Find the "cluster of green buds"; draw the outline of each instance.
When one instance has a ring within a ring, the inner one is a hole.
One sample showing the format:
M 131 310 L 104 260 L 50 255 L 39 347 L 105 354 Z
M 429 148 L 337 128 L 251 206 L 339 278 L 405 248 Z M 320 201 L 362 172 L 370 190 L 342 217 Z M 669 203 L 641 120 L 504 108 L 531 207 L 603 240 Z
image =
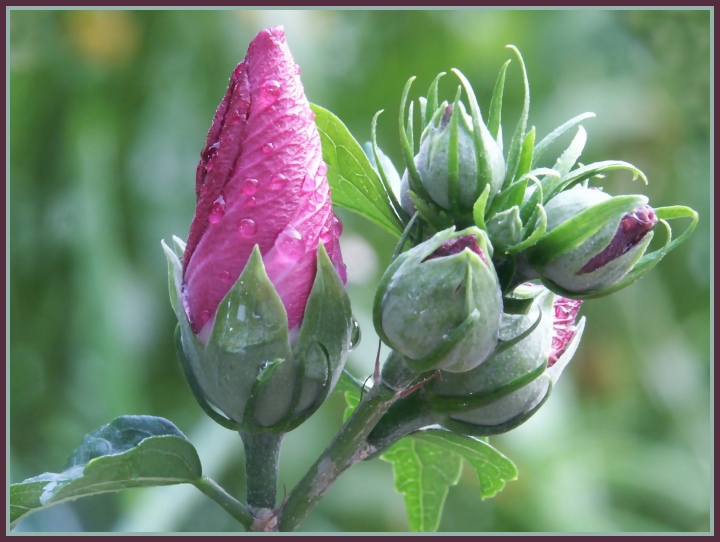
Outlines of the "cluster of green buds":
M 519 61 L 524 81 L 524 105 L 505 156 L 501 124 L 502 97 L 509 60 L 500 69 L 485 123 L 470 82 L 457 70 L 452 70 L 460 81 L 452 103 L 438 101 L 438 88 L 443 72 L 434 79 L 426 97 L 419 98 L 420 138 L 415 146 L 413 101 L 406 107 L 413 77 L 403 91 L 399 128 L 405 162 L 396 214 L 407 219 L 397 258 L 386 271 L 375 299 L 374 323 L 381 340 L 394 350 L 381 375 L 390 384 L 409 374 L 425 384 L 394 404 L 372 433 L 368 441 L 380 449 L 409 432 L 434 424 L 468 435 L 489 435 L 508 431 L 528 419 L 542 405 L 578 347 L 586 319 L 575 320 L 582 301 L 612 293 L 639 279 L 694 230 L 698 214 L 682 206 L 652 208 L 644 195 L 611 196 L 589 182 L 613 170 L 626 170 L 647 183 L 645 175 L 631 163 L 611 160 L 584 165 L 577 163 L 588 136 L 579 123 L 595 115 L 586 112 L 573 118 L 536 143 L 536 128 L 527 129 L 530 99 L 527 75 L 521 54 L 511 46 Z M 537 165 L 546 150 L 563 135 L 576 128 L 576 135 L 551 168 Z M 376 145 L 373 128 L 372 158 L 382 178 L 401 178 Z M 674 240 L 667 219 L 691 218 L 688 228 Z M 661 224 L 667 237 L 654 251 L 648 251 L 656 227 Z

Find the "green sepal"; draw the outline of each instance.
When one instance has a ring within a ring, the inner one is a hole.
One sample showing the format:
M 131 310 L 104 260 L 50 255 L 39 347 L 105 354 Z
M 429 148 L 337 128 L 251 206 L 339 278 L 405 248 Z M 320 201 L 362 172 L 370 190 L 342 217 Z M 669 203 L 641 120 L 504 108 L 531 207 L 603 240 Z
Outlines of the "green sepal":
M 418 214 L 428 224 L 436 231 L 441 231 L 453 226 L 454 222 L 453 218 L 444 210 L 439 206 L 431 201 L 422 199 L 420 196 L 411 190 L 408 193 Z
M 606 222 L 613 217 L 625 212 L 630 212 L 645 204 L 647 200 L 644 196 L 634 195 L 614 197 L 592 206 L 579 213 L 543 235 L 529 251 L 529 262 L 535 267 L 541 268 L 555 258 L 576 248 L 605 226 Z
M 512 138 L 508 152 L 505 176 L 503 187 L 510 185 L 515 178 L 521 158 L 522 147 L 525 139 L 525 133 L 529 112 L 530 95 L 529 90 L 529 84 L 525 65 L 522 56 L 517 48 L 512 45 L 506 46 L 513 50 L 519 60 L 523 76 L 524 94 L 523 106 L 519 120 Z
M 577 168 L 549 186 L 545 185 L 544 188 L 545 193 L 544 204 L 562 191 L 568 189 L 577 184 L 585 180 L 602 174 L 609 171 L 618 170 L 629 170 L 634 175 L 632 180 L 636 180 L 639 176 L 647 185 L 647 179 L 644 173 L 633 165 L 629 163 L 622 161 L 609 160 L 590 164 Z
M 493 138 L 501 145 L 500 137 L 502 103 L 506 72 L 511 60 L 509 59 L 502 66 L 498 75 L 491 100 L 490 104 L 487 127 Z
M 410 141 L 412 134 L 409 136 L 406 130 L 405 121 L 405 108 L 410 88 L 416 76 L 412 76 L 407 82 L 403 90 L 401 101 L 399 119 L 399 129 L 401 146 L 408 173 L 408 181 L 410 190 L 425 200 L 430 201 L 429 195 L 425 189 L 414 161 L 414 151 L 413 146 Z
M 371 134 L 372 156 L 374 164 L 379 174 L 382 183 L 387 193 L 394 211 L 399 218 L 400 222 L 404 223 L 409 219 L 409 215 L 402 207 L 398 201 L 383 164 L 392 166 L 391 162 L 385 156 L 379 148 L 377 144 L 376 137 L 377 119 L 384 110 L 379 110 L 372 119 L 371 128 Z M 398 180 L 399 186 L 399 176 L 394 167 L 392 173 Z
M 414 359 L 404 356 L 404 360 L 409 368 L 419 373 L 421 373 L 433 368 L 438 363 L 457 346 L 462 342 L 475 325 L 480 320 L 480 314 L 477 309 L 473 309 L 466 319 L 449 334 L 432 353 L 427 356 L 420 359 Z
M 553 384 L 552 380 L 546 375 L 542 375 L 529 383 L 532 384 L 547 380 L 547 387 L 542 398 L 527 411 L 502 423 L 491 425 L 482 425 L 454 419 L 450 417 L 445 418 L 441 423 L 442 426 L 451 431 L 462 435 L 480 437 L 497 435 L 505 433 L 521 425 L 535 414 L 543 405 L 549 397 L 552 390 Z
M 459 179 L 460 175 L 459 136 L 459 128 L 458 124 L 461 113 L 460 104 L 461 88 L 458 87 L 454 101 L 450 121 L 448 128 L 449 132 L 449 139 L 447 149 L 447 181 L 448 199 L 450 206 L 450 215 L 457 216 L 460 211 L 460 206 L 459 202 L 460 192 Z
M 515 176 L 515 181 L 530 171 L 532 161 L 533 149 L 536 133 L 534 125 L 526 135 L 524 139 L 521 151 L 519 164 Z
M 532 167 L 536 164 L 540 157 L 544 154 L 548 147 L 554 143 L 558 138 L 584 120 L 590 118 L 595 118 L 595 113 L 587 112 L 573 118 L 554 130 L 539 142 L 535 147 L 533 154 Z
M 490 185 L 486 185 L 485 188 L 476 201 L 473 206 L 473 217 L 475 225 L 486 232 L 487 232 L 487 226 L 485 222 L 485 213 L 490 190 Z
M 495 214 L 487 222 L 487 230 L 490 236 L 492 243 L 496 250 L 503 252 L 509 247 L 519 244 L 522 240 L 524 228 L 521 220 L 519 206 L 515 206 Z
M 542 375 L 546 369 L 546 363 L 539 365 L 531 371 L 491 391 L 482 393 L 470 394 L 463 396 L 444 396 L 435 394 L 430 390 L 430 400 L 433 410 L 439 413 L 458 413 L 469 412 L 493 403 L 505 396 L 529 384 Z
M 536 206 L 537 211 L 537 215 L 533 215 L 528 222 L 527 228 L 531 228 L 533 224 L 537 224 L 538 217 L 540 221 L 539 224 L 524 240 L 517 244 L 506 248 L 505 251 L 508 254 L 515 254 L 525 250 L 533 246 L 546 233 L 547 227 L 547 216 L 543 206 L 539 204 Z M 527 229 L 526 231 L 525 235 L 527 235 Z
M 431 84 L 428 91 L 427 100 L 428 108 L 427 106 L 426 112 L 423 116 L 423 132 L 429 124 L 430 125 L 433 116 L 438 109 L 438 91 L 439 81 L 446 73 L 441 71 L 435 78 Z
M 491 186 L 491 198 L 500 189 L 505 172 L 505 165 L 498 148 L 498 156 L 492 156 L 490 152 L 490 145 L 498 146 L 496 142 L 483 121 L 478 103 L 472 87 L 466 77 L 458 69 L 451 69 L 460 80 L 468 98 L 473 126 L 473 136 L 476 154 L 477 174 L 478 193 L 482 193 L 487 185 Z
M 291 408 L 287 394 L 282 394 L 266 409 L 260 409 L 263 413 L 262 419 L 244 420 L 244 410 L 247 402 L 251 396 L 254 384 L 262 369 L 275 360 L 280 359 L 288 361 L 292 355 L 289 338 L 287 315 L 283 304 L 265 270 L 260 251 L 256 244 L 241 275 L 217 308 L 214 324 L 203 354 L 202 367 L 193 367 L 193 371 L 201 387 L 210 401 L 231 419 L 249 428 L 257 424 L 269 426 Z

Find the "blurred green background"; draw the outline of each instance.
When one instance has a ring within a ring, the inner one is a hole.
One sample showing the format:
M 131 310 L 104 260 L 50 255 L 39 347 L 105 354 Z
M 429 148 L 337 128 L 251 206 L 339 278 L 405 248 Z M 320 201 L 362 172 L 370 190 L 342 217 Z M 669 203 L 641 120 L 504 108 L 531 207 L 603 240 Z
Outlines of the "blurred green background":
M 462 532 L 565 532 L 710 531 L 712 491 L 710 248 L 711 217 L 710 138 L 710 11 L 506 10 L 467 11 L 10 11 L 10 285 L 9 478 L 13 483 L 45 471 L 58 471 L 84 434 L 122 414 L 149 414 L 172 419 L 197 446 L 206 471 L 235 494 L 242 495 L 242 450 L 239 437 L 207 420 L 193 399 L 175 357 L 172 337 L 175 321 L 167 296 L 166 264 L 159 240 L 186 236 L 194 210 L 194 171 L 215 109 L 225 91 L 229 75 L 260 28 L 283 24 L 309 99 L 335 112 L 361 142 L 369 139 L 371 116 L 381 108 L 378 142 L 400 168 L 397 119 L 401 89 L 410 76 L 417 75 L 413 97 L 426 90 L 436 73 L 458 67 L 470 80 L 485 112 L 499 67 L 513 54 L 504 45 L 515 44 L 525 56 L 531 88 L 530 122 L 541 137 L 579 112 L 594 111 L 598 117 L 584 122 L 589 137 L 582 163 L 615 158 L 632 162 L 648 175 L 650 185 L 632 184 L 628 172 L 614 173 L 599 183 L 612 193 L 645 192 L 655 206 L 682 204 L 695 208 L 702 218 L 693 236 L 648 276 L 622 292 L 584 305 L 588 323 L 582 345 L 550 400 L 534 418 L 515 431 L 492 441 L 517 463 L 521 475 L 493 500 L 482 502 L 470 469 L 450 492 L 440 530 Z M 50 508 L 23 520 L 18 531 L 237 531 L 240 527 L 194 488 L 180 486 L 104 495 Z M 394 491 L 390 464 L 376 460 L 350 469 L 301 527 L 307 531 L 407 531 L 402 497 Z M 362 346 L 352 353 L 348 368 L 360 378 L 370 374 L 378 342 L 369 317 L 372 295 L 395 242 L 388 234 L 358 218 L 341 212 L 346 225 L 343 244 L 354 308 L 363 330 Z M 344 400 L 335 394 L 315 416 L 285 439 L 280 481 L 289 491 L 339 427 Z M 503 119 L 506 147 L 521 108 L 522 86 L 516 59 L 508 72 Z M 457 83 L 448 75 L 440 86 L 444 97 L 451 100 Z M 547 167 L 569 142 L 570 134 L 546 156 Z

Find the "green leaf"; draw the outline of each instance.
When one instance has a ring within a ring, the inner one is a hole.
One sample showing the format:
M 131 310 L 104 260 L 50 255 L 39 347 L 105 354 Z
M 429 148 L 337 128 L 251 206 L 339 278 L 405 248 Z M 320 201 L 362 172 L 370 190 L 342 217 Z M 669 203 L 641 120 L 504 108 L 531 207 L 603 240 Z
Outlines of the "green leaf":
M 323 159 L 328 167 L 327 177 L 330 184 L 333 204 L 339 205 L 357 213 L 397 236 L 402 233 L 403 227 L 395 213 L 390 199 L 378 175 L 359 144 L 339 118 L 324 108 L 311 104 L 322 143 Z
M 70 457 L 64 470 L 59 473 L 46 473 L 10 486 L 10 515 L 11 527 L 28 514 L 52 505 L 90 495 L 133 488 L 170 485 L 182 483 L 198 483 L 202 474 L 201 464 L 195 449 L 179 429 L 166 419 L 149 416 L 122 416 L 85 437 L 80 447 L 76 449 Z
M 393 445 L 381 458 L 392 463 L 396 490 L 404 496 L 410 529 L 414 532 L 437 532 L 445 500 L 450 486 L 456 485 L 459 480 L 462 468 L 462 457 L 431 441 L 421 440 L 413 438 L 405 438 Z
M 441 430 L 428 430 L 414 433 L 412 437 L 445 450 L 445 453 L 454 453 L 464 458 L 475 470 L 477 475 L 482 499 L 491 498 L 504 488 L 507 482 L 516 480 L 518 476 L 517 468 L 511 460 L 487 443 L 478 439 Z

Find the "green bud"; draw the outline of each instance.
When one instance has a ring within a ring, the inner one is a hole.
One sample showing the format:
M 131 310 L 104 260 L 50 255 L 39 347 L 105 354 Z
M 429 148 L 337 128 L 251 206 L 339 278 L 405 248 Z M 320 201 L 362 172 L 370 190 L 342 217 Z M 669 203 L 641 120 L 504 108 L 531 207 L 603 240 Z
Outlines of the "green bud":
M 530 265 L 550 287 L 565 295 L 599 292 L 616 284 L 632 269 L 644 253 L 652 238 L 651 230 L 658 220 L 646 197 L 641 195 L 612 197 L 599 189 L 579 186 L 562 192 L 545 204 L 547 219 L 547 232 L 530 251 L 529 258 Z
M 410 369 L 420 372 L 439 368 L 452 372 L 461 372 L 469 370 L 483 362 L 496 346 L 502 310 L 502 299 L 497 277 L 491 261 L 492 248 L 485 233 L 474 226 L 458 233 L 452 228 L 440 232 L 430 239 L 399 256 L 387 270 L 376 293 L 374 308 L 374 325 L 382 340 L 404 358 Z
M 477 435 L 489 435 L 505 432 L 521 424 L 536 412 L 549 395 L 552 388 L 577 348 L 584 328 L 584 318 L 575 326 L 575 318 L 582 302 L 557 296 L 546 289 L 527 284 L 517 288 L 514 295 L 522 297 L 536 296 L 527 314 L 504 314 L 499 337 L 504 341 L 511 341 L 532 329 L 530 333 L 510 347 L 493 356 L 480 366 L 462 375 L 442 373 L 442 378 L 435 378 L 431 384 L 431 408 L 442 417 L 439 423 L 455 431 Z
M 347 291 L 321 243 L 318 248 L 317 271 L 300 329 L 293 341 L 289 335 L 287 313 L 279 296 L 267 276 L 259 250 L 256 246 L 243 272 L 218 307 L 213 326 L 206 344 L 202 343 L 192 329 L 181 300 L 182 257 L 184 245 L 177 239 L 175 252 L 162 243 L 169 263 L 170 296 L 178 321 L 179 354 L 189 383 L 199 403 L 212 418 L 227 427 L 248 432 L 286 432 L 298 426 L 319 407 L 340 377 L 349 348 L 353 323 Z M 223 413 L 229 420 L 215 412 L 209 405 Z

